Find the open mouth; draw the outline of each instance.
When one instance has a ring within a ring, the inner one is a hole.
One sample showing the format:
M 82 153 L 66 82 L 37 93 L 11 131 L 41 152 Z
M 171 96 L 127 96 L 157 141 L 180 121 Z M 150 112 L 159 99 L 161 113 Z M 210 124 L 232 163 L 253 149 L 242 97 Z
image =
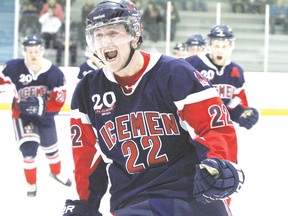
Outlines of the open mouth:
M 222 60 L 223 57 L 221 56 L 217 56 L 217 60 L 220 60 L 218 61 Z
M 113 61 L 117 56 L 118 52 L 117 50 L 113 50 L 109 49 L 110 50 L 105 50 L 104 53 L 106 61 L 109 62 Z

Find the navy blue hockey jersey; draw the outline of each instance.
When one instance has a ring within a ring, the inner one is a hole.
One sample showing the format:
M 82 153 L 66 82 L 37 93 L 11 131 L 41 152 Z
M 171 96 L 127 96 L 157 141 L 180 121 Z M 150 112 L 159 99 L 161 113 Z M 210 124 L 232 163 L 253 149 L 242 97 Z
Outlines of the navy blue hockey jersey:
M 91 199 L 95 199 L 98 203 L 103 194 L 101 188 L 108 184 L 111 197 L 111 212 L 134 197 L 149 196 L 184 198 L 193 198 L 193 181 L 196 163 L 208 157 L 216 157 L 236 162 L 237 148 L 237 140 L 234 128 L 226 109 L 215 88 L 188 63 L 184 60 L 157 54 L 143 53 L 150 56 L 150 61 L 145 71 L 133 87 L 132 92 L 126 93 L 116 81 L 112 72 L 109 72 L 105 66 L 86 75 L 78 84 L 73 94 L 71 106 L 71 134 L 75 167 L 75 176 L 77 191 L 81 200 L 92 202 Z M 107 163 L 107 169 L 102 167 L 103 162 Z M 94 178 L 95 172 L 99 172 L 98 178 Z M 107 175 L 100 173 L 107 171 Z
M 61 109 L 64 104 L 66 97 L 65 77 L 61 70 L 50 61 L 46 59 L 43 59 L 43 64 L 42 68 L 36 75 L 26 67 L 24 59 L 14 59 L 9 61 L 4 65 L 2 73 L 3 73 L 4 77 L 3 81 L 0 80 L 0 85 L 3 84 L 7 85 L 8 84 L 13 85 L 15 90 L 15 95 L 13 99 L 12 106 L 12 117 L 15 118 L 21 117 L 26 118 L 23 114 L 21 114 L 17 104 L 18 101 L 25 99 L 28 97 L 42 96 L 46 101 L 46 105 L 45 112 L 43 116 L 28 116 L 29 120 L 46 125 L 50 123 L 50 119 L 54 117 Z
M 233 109 L 239 105 L 244 108 L 248 107 L 248 103 L 244 87 L 245 80 L 244 77 L 244 72 L 241 66 L 230 60 L 230 59 L 226 61 L 226 63 L 220 70 L 209 60 L 208 56 L 209 54 L 202 53 L 197 55 L 188 57 L 185 60 L 189 62 L 193 67 L 209 80 L 218 91 L 219 95 L 222 99 L 229 109 Z
M 95 65 L 93 63 L 91 59 L 86 60 L 83 64 L 81 64 L 79 68 L 79 72 L 77 76 L 78 79 L 82 79 L 85 75 L 93 71 L 94 70 L 98 69 L 99 68 Z

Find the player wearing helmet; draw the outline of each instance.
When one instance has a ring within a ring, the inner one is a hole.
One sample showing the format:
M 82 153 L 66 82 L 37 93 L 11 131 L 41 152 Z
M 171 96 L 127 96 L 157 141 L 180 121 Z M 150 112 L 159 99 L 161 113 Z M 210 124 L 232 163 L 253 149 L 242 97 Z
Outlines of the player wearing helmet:
M 50 176 L 56 180 L 67 186 L 71 186 L 71 180 L 66 177 L 61 171 L 61 163 L 59 155 L 59 147 L 57 141 L 57 137 L 54 117 L 59 112 L 65 101 L 66 95 L 66 91 L 64 87 L 64 76 L 59 68 L 52 64 L 50 60 L 43 58 L 44 50 L 44 41 L 37 35 L 29 35 L 24 38 L 23 44 L 23 51 L 24 59 L 14 59 L 9 61 L 4 65 L 2 73 L 4 78 L 0 81 L 0 85 L 11 85 L 15 87 L 15 94 L 12 105 L 12 116 L 15 135 L 18 145 L 23 157 L 24 172 L 28 186 L 27 196 L 32 197 L 36 196 L 37 190 L 37 171 L 36 160 L 37 151 L 39 146 L 44 151 L 50 167 Z
M 104 63 L 103 67 L 88 74 L 81 79 L 74 92 L 71 104 L 71 131 L 73 155 L 75 166 L 75 179 L 79 200 L 66 200 L 63 216 L 90 216 L 101 215 L 99 209 L 101 199 L 106 191 L 111 195 L 110 204 L 110 211 L 115 216 L 139 215 L 144 216 L 158 215 L 165 216 L 193 215 L 198 216 L 227 216 L 231 214 L 225 200 L 239 189 L 244 181 L 244 172 L 236 166 L 237 144 L 235 130 L 223 103 L 213 86 L 187 62 L 181 59 L 160 54 L 145 52 L 139 49 L 142 41 L 141 15 L 133 3 L 126 0 L 106 0 L 98 4 L 90 13 L 87 18 L 88 23 L 86 31 L 88 45 Z
M 257 122 L 259 117 L 258 111 L 254 108 L 249 106 L 246 95 L 244 85 L 245 81 L 243 68 L 235 62 L 231 61 L 231 57 L 235 44 L 235 37 L 231 28 L 227 25 L 214 25 L 207 36 L 209 41 L 208 48 L 208 53 L 202 53 L 196 56 L 187 57 L 186 60 L 192 65 L 203 75 L 209 80 L 218 91 L 221 97 L 228 109 L 231 117 L 234 122 L 238 123 L 240 127 L 244 127 L 248 129 L 252 128 Z
M 185 43 L 185 45 L 187 48 L 188 56 L 193 56 L 206 51 L 206 41 L 204 37 L 200 34 L 195 34 L 190 36 L 189 36 Z
M 175 45 L 173 49 L 173 56 L 177 57 L 178 58 L 185 58 L 187 56 L 186 47 L 184 43 L 179 43 L 175 44 Z

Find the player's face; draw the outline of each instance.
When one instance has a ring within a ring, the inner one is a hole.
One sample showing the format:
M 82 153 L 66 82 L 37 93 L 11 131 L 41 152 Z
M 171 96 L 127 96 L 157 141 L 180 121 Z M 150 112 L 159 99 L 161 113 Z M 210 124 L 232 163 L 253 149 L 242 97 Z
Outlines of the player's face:
M 212 40 L 210 45 L 212 60 L 213 58 L 214 63 L 220 66 L 223 66 L 225 63 L 226 59 L 231 57 L 232 49 L 232 41 L 226 40 Z
M 26 63 L 29 67 L 33 67 L 35 65 L 41 64 L 41 60 L 43 56 L 43 47 L 39 46 L 29 46 L 25 47 L 24 55 Z
M 188 47 L 188 51 L 190 57 L 191 56 L 197 55 L 197 54 L 205 51 L 205 47 L 197 46 L 192 46 Z
M 125 65 L 128 59 L 130 52 L 130 42 L 133 38 L 131 36 L 126 30 L 124 25 L 119 24 L 117 25 L 112 25 L 106 26 L 99 28 L 94 31 L 94 46 L 96 50 L 97 54 L 110 71 L 116 72 L 122 69 Z
M 175 50 L 174 52 L 173 50 L 173 55 L 178 58 L 183 58 L 187 57 L 187 53 L 188 52 L 184 51 Z
M 119 45 L 124 44 L 131 41 L 133 39 L 129 33 L 126 30 L 123 24 L 112 24 L 105 26 L 99 27 L 93 30 L 93 39 L 94 43 L 93 46 L 97 49 L 101 49 L 101 48 L 113 45 Z

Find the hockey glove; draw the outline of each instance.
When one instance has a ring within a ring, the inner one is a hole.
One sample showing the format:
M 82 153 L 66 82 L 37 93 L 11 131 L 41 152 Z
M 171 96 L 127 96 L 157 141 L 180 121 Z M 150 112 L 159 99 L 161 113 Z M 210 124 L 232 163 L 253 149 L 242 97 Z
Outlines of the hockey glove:
M 27 115 L 35 115 L 42 116 L 45 111 L 46 102 L 45 99 L 39 96 L 37 97 L 28 97 L 28 98 L 24 100 L 19 100 L 21 101 L 17 103 L 20 110 L 22 114 Z
M 64 209 L 63 212 L 63 216 L 102 216 L 102 214 L 97 211 L 98 212 L 92 212 L 92 208 L 91 207 L 87 202 L 79 200 L 73 200 L 67 199 L 65 203 Z
M 200 164 L 196 166 L 196 173 L 194 179 L 194 187 L 193 192 L 194 196 L 197 201 L 205 204 L 210 203 L 214 201 L 220 200 L 224 200 L 234 193 L 239 191 L 241 187 L 244 182 L 245 177 L 243 171 L 235 164 L 231 162 L 226 160 L 221 160 L 216 158 L 207 159 L 203 160 Z
M 253 125 L 255 125 L 257 122 L 259 118 L 259 114 L 257 110 L 256 109 L 251 107 L 246 107 L 243 112 L 240 116 L 238 120 L 239 126 L 241 127 L 245 127 L 247 129 L 251 129 Z

